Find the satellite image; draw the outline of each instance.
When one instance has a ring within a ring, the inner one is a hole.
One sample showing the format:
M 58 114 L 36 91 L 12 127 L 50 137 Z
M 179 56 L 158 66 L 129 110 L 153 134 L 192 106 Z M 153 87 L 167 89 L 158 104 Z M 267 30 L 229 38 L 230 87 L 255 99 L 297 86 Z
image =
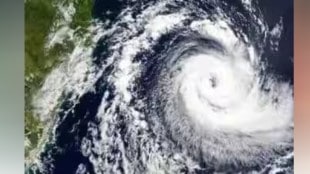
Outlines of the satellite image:
M 293 72 L 293 0 L 25 0 L 25 142 L 25 174 L 219 174 L 293 174 L 294 157 L 293 134 L 294 127 Z

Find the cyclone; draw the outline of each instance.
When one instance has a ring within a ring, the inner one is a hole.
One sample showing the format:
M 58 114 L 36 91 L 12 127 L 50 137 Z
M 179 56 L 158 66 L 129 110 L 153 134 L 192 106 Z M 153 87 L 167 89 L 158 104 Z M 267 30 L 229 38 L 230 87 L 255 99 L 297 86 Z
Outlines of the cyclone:
M 278 82 L 271 77 L 261 73 L 263 69 L 258 56 L 252 46 L 246 46 L 238 40 L 229 27 L 222 23 L 206 21 L 192 23 L 193 31 L 198 30 L 198 33 L 180 36 L 176 37 L 184 37 L 180 43 L 171 43 L 171 47 L 165 50 L 166 54 L 159 57 L 163 62 L 163 67 L 159 67 L 155 73 L 159 75 L 155 87 L 149 92 L 153 101 L 150 107 L 159 110 L 155 115 L 167 125 L 173 139 L 181 146 L 189 150 L 195 158 L 201 158 L 217 167 L 228 165 L 251 165 L 263 163 L 280 151 L 291 146 L 292 132 L 292 122 L 293 108 L 292 89 L 289 84 Z M 213 36 L 207 31 L 217 31 L 217 36 Z M 268 87 L 268 91 L 261 89 L 264 85 Z
M 273 26 L 268 25 L 257 1 L 198 1 L 167 0 L 169 1 L 123 1 L 118 10 L 104 9 L 102 2 L 94 3 L 99 13 L 95 22 L 93 36 L 96 40 L 96 46 L 92 51 L 91 60 L 73 70 L 75 72 L 86 66 L 85 76 L 56 89 L 62 91 L 62 97 L 57 119 L 51 136 L 53 140 L 42 154 L 38 169 L 43 173 L 170 173 L 266 173 L 274 171 L 281 171 L 292 173 L 293 143 L 293 90 L 292 75 L 282 74 L 273 69 L 271 57 L 280 50 L 279 43 L 283 26 L 282 18 Z M 73 157 L 77 160 L 66 165 L 67 161 Z M 49 102 L 38 102 L 41 109 L 43 104 Z M 290 59 L 288 67 L 293 66 Z M 51 97 L 56 94 L 50 91 Z M 79 60 L 81 64 L 87 60 Z M 72 150 L 73 146 L 79 150 Z
M 251 47 L 247 48 L 236 40 L 231 43 L 222 43 L 207 36 L 207 38 L 188 39 L 177 45 L 177 50 L 169 50 L 173 55 L 165 55 L 168 62 L 163 66 L 168 66 L 160 74 L 157 86 L 151 92 L 155 99 L 154 107 L 159 106 L 159 116 L 164 116 L 163 120 L 168 125 L 172 135 L 180 145 L 193 150 L 194 154 L 200 156 L 207 161 L 212 161 L 216 164 L 242 164 L 249 165 L 262 162 L 272 156 L 274 152 L 290 146 L 293 108 L 292 107 L 292 90 L 289 85 L 277 82 L 269 76 L 265 79 L 269 89 L 268 93 L 261 89 L 263 75 L 259 75 L 260 69 L 256 55 L 252 52 Z

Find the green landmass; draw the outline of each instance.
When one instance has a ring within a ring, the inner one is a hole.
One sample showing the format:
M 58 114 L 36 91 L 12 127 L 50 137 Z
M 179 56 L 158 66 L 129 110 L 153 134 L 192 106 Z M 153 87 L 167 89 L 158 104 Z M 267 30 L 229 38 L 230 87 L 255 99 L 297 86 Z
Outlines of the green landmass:
M 78 35 L 82 37 L 83 33 L 87 32 L 87 28 L 90 24 L 92 15 L 91 13 L 92 9 L 92 0 L 27 0 L 25 3 L 25 139 L 26 137 L 31 144 L 25 148 L 25 157 L 29 156 L 29 152 L 37 147 L 43 132 L 44 126 L 37 115 L 34 114 L 32 104 L 32 99 L 35 93 L 41 88 L 45 78 L 51 71 L 54 68 L 64 60 L 64 56 L 72 52 L 75 46 L 74 42 L 68 38 L 65 38 L 62 43 L 57 43 L 47 50 L 46 43 L 49 35 L 53 30 L 57 30 L 57 26 L 55 29 L 56 22 L 61 19 L 56 4 L 61 3 L 66 4 L 73 3 L 76 11 L 72 17 L 72 21 L 68 26 L 75 31 Z
M 74 14 L 71 24 L 70 22 L 70 27 L 74 29 L 77 29 L 78 34 L 81 36 L 85 33 L 87 28 L 90 24 L 90 20 L 92 17 L 92 7 L 93 3 L 92 0 L 78 0 L 76 1 L 75 2 L 75 7 L 76 11 L 75 16 Z

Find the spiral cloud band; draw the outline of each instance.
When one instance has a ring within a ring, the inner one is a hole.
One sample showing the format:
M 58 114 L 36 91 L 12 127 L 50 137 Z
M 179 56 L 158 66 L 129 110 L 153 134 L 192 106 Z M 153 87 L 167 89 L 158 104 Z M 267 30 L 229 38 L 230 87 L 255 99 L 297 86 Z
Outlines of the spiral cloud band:
M 60 172 L 64 163 L 49 162 L 52 155 L 60 159 L 67 159 L 69 155 L 81 156 L 81 160 L 71 165 L 77 173 L 210 173 L 223 172 L 238 173 L 269 172 L 279 170 L 292 172 L 293 142 L 293 90 L 291 77 L 283 77 L 270 68 L 273 53 L 278 52 L 283 25 L 282 18 L 273 26 L 268 25 L 256 1 L 241 0 L 231 1 L 199 1 L 167 0 L 169 1 L 126 1 L 126 6 L 102 12 L 102 8 L 96 10 L 100 12 L 98 19 L 94 24 L 98 30 L 93 31 L 93 36 L 97 42 L 91 60 L 79 60 L 83 66 L 78 67 L 71 72 L 81 72 L 85 66 L 84 75 L 74 76 L 77 83 L 68 83 L 62 87 L 55 87 L 54 92 L 45 92 L 45 98 L 37 101 L 37 108 L 48 108 L 43 104 L 56 102 L 42 100 L 52 100 L 56 93 L 64 94 L 53 134 L 56 140 L 51 146 L 63 149 L 79 146 L 79 153 L 72 150 L 64 150 L 56 154 L 49 150 L 42 157 L 42 168 Z M 50 85 L 57 75 L 52 73 L 45 83 Z M 74 143 L 68 145 L 68 136 Z M 67 67 L 72 67 L 69 61 Z M 72 78 L 68 76 L 59 79 Z
M 236 38 L 229 28 L 213 23 L 208 27 L 209 21 L 202 21 L 200 31 L 208 33 L 204 37 L 178 45 L 179 50 L 172 50 L 172 55 L 168 54 L 165 60 L 175 56 L 177 60 L 167 65 L 167 69 L 163 70 L 159 84 L 154 91 L 158 103 L 162 102 L 163 111 L 160 116 L 164 116 L 174 139 L 182 146 L 189 149 L 194 156 L 201 156 L 206 162 L 214 162 L 216 166 L 231 164 L 240 165 L 252 165 L 256 163 L 262 163 L 279 151 L 283 150 L 282 148 L 291 146 L 290 142 L 292 138 L 291 134 L 293 109 L 292 89 L 289 84 L 278 82 L 271 77 L 260 75 L 260 61 L 252 47 L 247 47 Z M 269 92 L 262 90 L 262 78 L 266 78 L 264 83 L 268 85 Z M 218 32 L 215 37 L 209 32 L 213 30 Z M 229 43 L 225 42 L 226 38 L 230 38 Z M 226 36 L 217 40 L 222 34 Z

